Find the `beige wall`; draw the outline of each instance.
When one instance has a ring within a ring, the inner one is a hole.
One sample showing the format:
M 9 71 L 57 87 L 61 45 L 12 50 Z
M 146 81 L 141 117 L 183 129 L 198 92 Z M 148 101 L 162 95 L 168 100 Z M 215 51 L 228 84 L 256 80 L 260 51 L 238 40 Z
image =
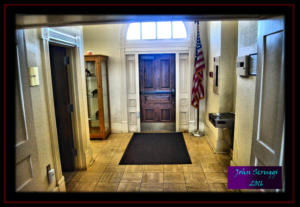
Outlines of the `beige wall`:
M 220 95 L 219 112 L 234 112 L 233 108 L 234 102 L 234 92 L 236 76 L 236 60 L 237 52 L 238 26 L 238 22 L 234 21 L 222 21 L 221 49 L 220 66 L 220 70 L 219 83 L 220 81 L 219 91 Z
M 233 152 L 233 160 L 232 165 L 250 165 L 250 159 L 252 139 L 254 110 L 255 92 L 256 76 L 250 76 L 246 78 L 241 77 L 237 75 L 236 91 L 236 95 L 235 114 L 236 112 L 235 121 L 234 141 Z M 238 56 L 252 54 L 257 52 L 257 21 L 239 21 L 238 36 Z
M 211 113 L 215 113 L 219 112 L 219 95 L 215 94 L 213 91 L 213 79 L 208 76 L 209 72 L 214 72 L 214 57 L 222 55 L 221 54 L 221 21 L 217 21 L 213 22 L 209 22 L 208 25 L 208 31 L 207 29 L 208 35 L 207 34 L 208 40 L 208 63 L 207 78 L 207 82 L 206 109 L 205 122 L 207 127 L 206 128 L 207 133 L 212 137 L 211 141 L 216 145 L 216 143 L 218 135 L 218 129 L 217 129 L 209 122 L 208 118 L 208 114 Z
M 213 78 L 210 78 L 208 74 L 214 71 L 214 61 L 213 57 L 220 56 L 221 52 L 221 21 L 215 21 L 213 22 L 208 22 L 208 28 L 207 32 L 208 42 L 208 60 L 207 81 L 206 105 L 205 124 L 205 130 L 207 135 L 208 135 L 210 143 L 215 147 L 217 142 L 218 136 L 218 129 L 213 126 L 208 119 L 208 114 L 218 112 L 219 104 L 219 96 L 213 92 Z
M 220 80 L 219 95 L 213 94 L 213 78 L 207 77 L 207 94 L 206 99 L 207 103 L 205 121 L 207 134 L 210 142 L 216 150 L 218 147 L 218 141 L 224 134 L 222 130 L 218 130 L 209 122 L 208 117 L 209 112 L 210 113 L 235 111 L 235 126 L 234 133 L 233 156 L 233 165 L 250 165 L 250 158 L 252 138 L 253 122 L 255 86 L 256 76 L 251 76 L 244 78 L 236 76 L 235 63 L 235 57 L 238 56 L 252 54 L 257 52 L 257 21 L 239 21 L 238 24 L 235 22 L 218 21 L 216 22 L 209 22 L 207 33 L 209 45 L 208 50 L 209 71 L 213 72 L 213 57 L 217 56 L 221 56 L 220 61 Z M 226 73 L 222 73 L 225 69 Z
M 224 139 L 224 133 L 222 129 L 218 129 L 213 126 L 210 122 L 208 118 L 209 113 L 230 112 L 234 112 L 235 80 L 236 79 L 235 72 L 235 61 L 237 53 L 237 31 L 238 25 L 236 21 L 213 21 L 208 23 L 208 54 L 209 69 L 207 73 L 207 94 L 206 99 L 207 103 L 205 121 L 206 129 L 205 129 L 208 136 L 208 140 L 216 152 L 221 152 L 230 145 L 230 139 Z M 218 57 L 216 56 L 220 56 L 219 63 L 219 94 L 215 94 L 213 91 L 213 79 L 208 76 L 208 72 L 214 72 L 214 57 Z
M 121 32 L 123 24 L 105 24 L 103 25 L 92 25 L 83 27 L 84 49 L 84 55 L 88 50 L 93 52 L 93 54 L 100 54 L 109 56 L 108 62 L 109 72 L 109 81 L 110 107 L 112 128 L 112 132 L 120 132 L 121 120 L 121 96 L 120 92 L 121 88 L 121 58 Z

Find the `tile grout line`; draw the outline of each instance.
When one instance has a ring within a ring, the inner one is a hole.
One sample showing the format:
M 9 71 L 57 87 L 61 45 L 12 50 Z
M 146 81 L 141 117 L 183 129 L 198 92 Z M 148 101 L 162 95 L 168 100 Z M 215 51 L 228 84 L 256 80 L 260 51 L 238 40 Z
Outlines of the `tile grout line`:
M 143 171 L 142 178 L 141 178 L 139 191 L 140 193 L 141 185 L 144 175 L 144 168 L 143 166 Z

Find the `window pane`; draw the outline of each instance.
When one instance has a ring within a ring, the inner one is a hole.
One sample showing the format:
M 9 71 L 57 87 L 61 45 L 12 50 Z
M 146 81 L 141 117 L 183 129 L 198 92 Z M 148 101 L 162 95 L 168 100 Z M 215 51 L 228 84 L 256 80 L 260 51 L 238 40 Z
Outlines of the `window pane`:
M 157 38 L 160 39 L 171 39 L 171 22 L 157 22 Z
M 127 40 L 135 40 L 140 39 L 140 23 L 131 23 L 128 28 L 127 35 Z
M 181 21 L 174 21 L 173 23 L 172 21 L 173 27 L 173 38 L 187 38 L 187 35 L 185 27 L 183 22 Z
M 155 22 L 146 22 L 142 23 L 142 39 L 156 39 L 156 33 Z

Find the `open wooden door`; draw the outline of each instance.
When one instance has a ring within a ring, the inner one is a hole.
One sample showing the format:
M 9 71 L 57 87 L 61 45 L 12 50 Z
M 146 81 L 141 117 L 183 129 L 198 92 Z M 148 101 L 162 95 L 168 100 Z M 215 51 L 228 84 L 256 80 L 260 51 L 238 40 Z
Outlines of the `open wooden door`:
M 73 132 L 71 114 L 73 111 L 73 106 L 70 102 L 69 86 L 68 75 L 67 67 L 68 61 L 66 57 L 66 48 L 58 46 L 49 45 L 51 70 L 53 91 L 55 110 L 56 122 L 58 135 L 59 147 L 62 169 L 62 171 L 73 171 L 75 168 L 75 158 L 76 152 L 74 147 Z
M 251 158 L 251 164 L 257 166 L 282 166 L 283 164 L 285 118 L 284 93 L 285 86 L 284 73 L 285 69 L 284 60 L 284 41 L 285 37 L 284 32 L 284 17 L 277 17 L 279 18 L 268 19 L 259 21 L 258 26 L 258 49 L 257 72 L 256 89 L 254 127 Z
M 16 118 L 15 127 L 15 142 L 16 158 L 15 163 L 16 169 L 16 185 L 15 187 L 16 191 L 39 191 L 43 190 L 39 184 L 40 182 L 40 168 L 38 158 L 38 153 L 37 148 L 36 139 L 33 126 L 33 113 L 31 99 L 31 95 L 29 83 L 28 69 L 27 64 L 25 53 L 24 38 L 24 30 L 16 30 L 16 43 L 17 41 L 16 50 L 17 53 L 16 58 L 16 73 L 15 81 L 16 85 L 15 90 L 15 120 Z

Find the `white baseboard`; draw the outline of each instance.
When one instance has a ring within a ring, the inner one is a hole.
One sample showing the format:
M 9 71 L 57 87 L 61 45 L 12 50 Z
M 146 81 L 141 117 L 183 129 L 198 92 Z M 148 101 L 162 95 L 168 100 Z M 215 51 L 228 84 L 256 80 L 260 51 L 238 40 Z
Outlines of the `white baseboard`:
M 114 133 L 122 133 L 123 131 L 123 124 L 121 123 L 111 123 L 111 132 Z
M 91 164 L 94 160 L 94 151 L 93 153 L 92 149 L 89 149 L 85 152 L 86 156 L 86 166 L 85 166 L 87 170 L 89 168 Z
M 209 136 L 206 136 L 206 138 L 208 142 L 210 147 L 213 151 L 215 154 L 216 150 L 212 143 L 211 144 L 211 140 Z
M 215 140 L 211 140 L 214 138 L 213 137 L 212 138 L 213 134 L 209 127 L 206 125 L 205 126 L 205 132 L 207 139 L 208 142 L 213 151 L 216 152 L 216 142 Z
M 127 133 L 130 131 L 137 131 L 137 126 L 135 125 L 128 125 L 128 122 L 126 121 L 121 122 L 123 123 L 112 123 L 111 126 L 111 132 L 114 133 Z M 190 121 L 186 124 L 180 124 L 180 123 L 176 125 L 176 129 L 177 131 L 186 130 L 190 132 L 194 131 L 196 129 L 195 122 L 196 121 Z M 200 123 L 200 125 L 199 129 L 203 131 L 204 131 L 204 123 Z
M 238 166 L 232 159 L 230 162 L 230 166 Z
M 62 176 L 60 180 L 59 180 L 57 185 L 54 189 L 53 191 L 56 192 L 66 192 L 66 188 L 64 176 Z
M 122 121 L 121 125 L 122 123 L 122 133 L 128 133 L 128 122 L 126 121 Z

